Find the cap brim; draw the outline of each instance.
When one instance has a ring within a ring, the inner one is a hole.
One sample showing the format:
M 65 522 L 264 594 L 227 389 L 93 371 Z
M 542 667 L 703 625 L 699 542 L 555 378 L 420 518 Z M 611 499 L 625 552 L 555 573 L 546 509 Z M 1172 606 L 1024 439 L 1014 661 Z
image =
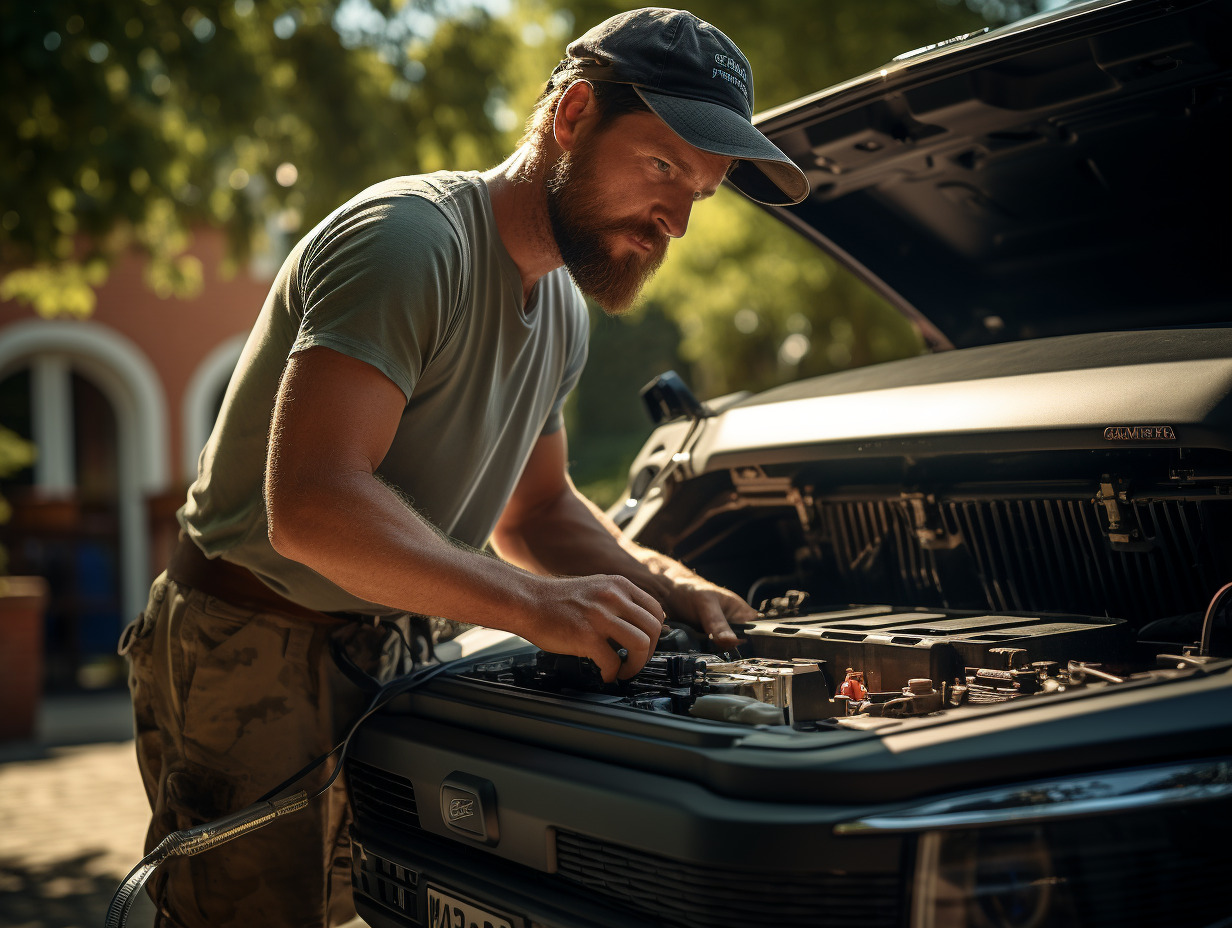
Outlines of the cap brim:
M 705 101 L 668 95 L 633 85 L 640 97 L 671 129 L 687 142 L 700 150 L 733 158 L 739 162 L 728 175 L 728 181 L 750 199 L 768 205 L 792 205 L 803 201 L 809 194 L 809 183 L 803 171 L 742 115 L 722 105 Z

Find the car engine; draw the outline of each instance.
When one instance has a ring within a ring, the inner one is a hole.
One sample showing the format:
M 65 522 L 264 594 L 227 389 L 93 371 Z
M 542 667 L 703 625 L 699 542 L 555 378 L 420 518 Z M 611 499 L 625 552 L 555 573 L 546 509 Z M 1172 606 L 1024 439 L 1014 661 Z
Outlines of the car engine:
M 698 413 L 683 384 L 659 378 L 642 397 L 664 406 L 661 424 L 632 465 L 625 499 L 608 513 L 637 543 L 671 556 L 760 609 L 737 652 L 721 654 L 683 627 L 660 639 L 658 652 L 634 679 L 608 686 L 574 659 L 548 655 L 474 667 L 471 677 L 625 708 L 754 724 L 877 726 L 886 718 L 917 716 L 1127 684 L 1162 675 L 1200 674 L 1203 663 L 1232 654 L 1228 565 L 1232 559 L 1232 457 L 1225 426 L 1203 410 L 1227 408 L 1225 381 L 1203 375 L 1187 358 L 1232 353 L 1232 335 L 1219 331 L 1067 337 L 1021 349 L 997 346 L 907 360 L 880 370 L 846 372 L 749 400 L 722 398 Z M 1120 365 L 1105 372 L 1177 404 L 1170 421 L 1202 420 L 1202 427 L 1090 425 L 1092 405 L 1114 392 L 1075 393 L 1069 374 L 1110 351 Z M 1017 378 L 1030 379 L 1030 399 L 1010 387 Z
M 736 653 L 716 654 L 702 650 L 697 636 L 684 628 L 666 628 L 656 652 L 636 676 L 604 684 L 595 665 L 587 659 L 541 651 L 477 663 L 462 675 L 470 679 L 624 709 L 681 715 L 747 725 L 788 725 L 805 731 L 824 726 L 865 727 L 869 719 L 922 717 L 965 706 L 980 706 L 1194 672 L 1212 658 L 1201 653 L 1201 641 L 1170 654 L 1137 641 L 1133 627 L 1122 620 L 1073 615 L 989 615 L 971 611 L 902 609 L 881 605 L 829 610 L 807 610 L 808 593 L 794 590 L 763 603 L 758 619 L 743 629 L 746 642 Z M 1208 623 L 1220 613 L 1217 601 L 1208 614 Z M 854 691 L 843 684 L 855 679 Z

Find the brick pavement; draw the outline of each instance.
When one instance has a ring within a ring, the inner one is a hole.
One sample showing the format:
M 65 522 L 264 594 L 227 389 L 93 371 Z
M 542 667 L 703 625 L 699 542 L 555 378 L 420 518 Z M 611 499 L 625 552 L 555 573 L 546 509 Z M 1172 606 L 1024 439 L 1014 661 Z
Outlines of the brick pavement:
M 11 928 L 95 928 L 102 925 L 108 902 L 119 881 L 141 857 L 148 808 L 137 770 L 126 694 L 110 692 L 83 696 L 51 698 L 43 706 L 37 742 L 0 745 L 0 926 Z M 152 907 L 144 897 L 136 903 L 128 925 L 143 928 L 151 923 Z

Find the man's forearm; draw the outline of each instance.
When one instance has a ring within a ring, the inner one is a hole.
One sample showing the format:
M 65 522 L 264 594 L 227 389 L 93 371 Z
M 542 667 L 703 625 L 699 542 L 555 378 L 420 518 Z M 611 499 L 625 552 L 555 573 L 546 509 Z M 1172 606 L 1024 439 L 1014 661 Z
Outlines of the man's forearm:
M 511 522 L 504 519 L 492 540 L 499 553 L 512 562 L 540 574 L 575 576 L 597 573 L 621 575 L 658 600 L 668 618 L 696 627 L 725 649 L 737 645 L 739 640 L 731 625 L 753 620 L 755 613 L 740 597 L 707 581 L 671 558 L 643 547 L 622 536 L 610 519 L 566 482 L 566 489 L 540 505 L 519 512 L 521 517 Z
M 620 576 L 542 577 L 460 545 L 436 531 L 392 491 L 371 475 L 356 474 L 323 484 L 309 498 L 290 507 L 271 504 L 271 536 L 279 552 L 302 562 L 359 597 L 396 608 L 446 617 L 513 632 L 549 650 L 593 658 L 606 680 L 638 672 L 653 649 L 663 622 L 663 608 L 641 585 Z
M 394 608 L 457 619 L 516 631 L 508 622 L 526 610 L 520 604 L 535 581 L 513 565 L 503 564 L 442 535 L 374 475 L 358 472 L 337 477 L 326 485 L 268 494 L 271 542 L 281 554 L 306 565 L 359 598 Z
M 688 571 L 675 560 L 626 539 L 602 510 L 571 487 L 568 492 L 535 511 L 533 518 L 524 519 L 516 528 L 498 532 L 493 537 L 493 545 L 502 558 L 535 573 L 562 576 L 578 576 L 598 573 L 625 576 L 666 604 L 670 596 L 673 574 Z

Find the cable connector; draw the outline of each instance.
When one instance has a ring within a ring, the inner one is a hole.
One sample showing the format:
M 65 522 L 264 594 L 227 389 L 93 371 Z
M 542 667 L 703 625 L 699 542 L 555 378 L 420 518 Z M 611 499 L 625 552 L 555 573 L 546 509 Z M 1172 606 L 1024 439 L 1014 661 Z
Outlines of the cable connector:
M 309 800 L 305 789 L 284 798 L 257 803 L 221 819 L 181 832 L 182 840 L 171 856 L 192 856 L 225 843 L 262 826 L 276 818 L 299 810 L 307 806 Z
M 173 856 L 192 856 L 211 849 L 259 828 L 278 817 L 295 812 L 307 806 L 310 800 L 305 789 L 283 798 L 261 801 L 235 813 L 205 824 L 170 834 L 130 872 L 112 898 L 105 920 L 105 928 L 122 928 L 138 893 L 146 881 L 163 861 Z

